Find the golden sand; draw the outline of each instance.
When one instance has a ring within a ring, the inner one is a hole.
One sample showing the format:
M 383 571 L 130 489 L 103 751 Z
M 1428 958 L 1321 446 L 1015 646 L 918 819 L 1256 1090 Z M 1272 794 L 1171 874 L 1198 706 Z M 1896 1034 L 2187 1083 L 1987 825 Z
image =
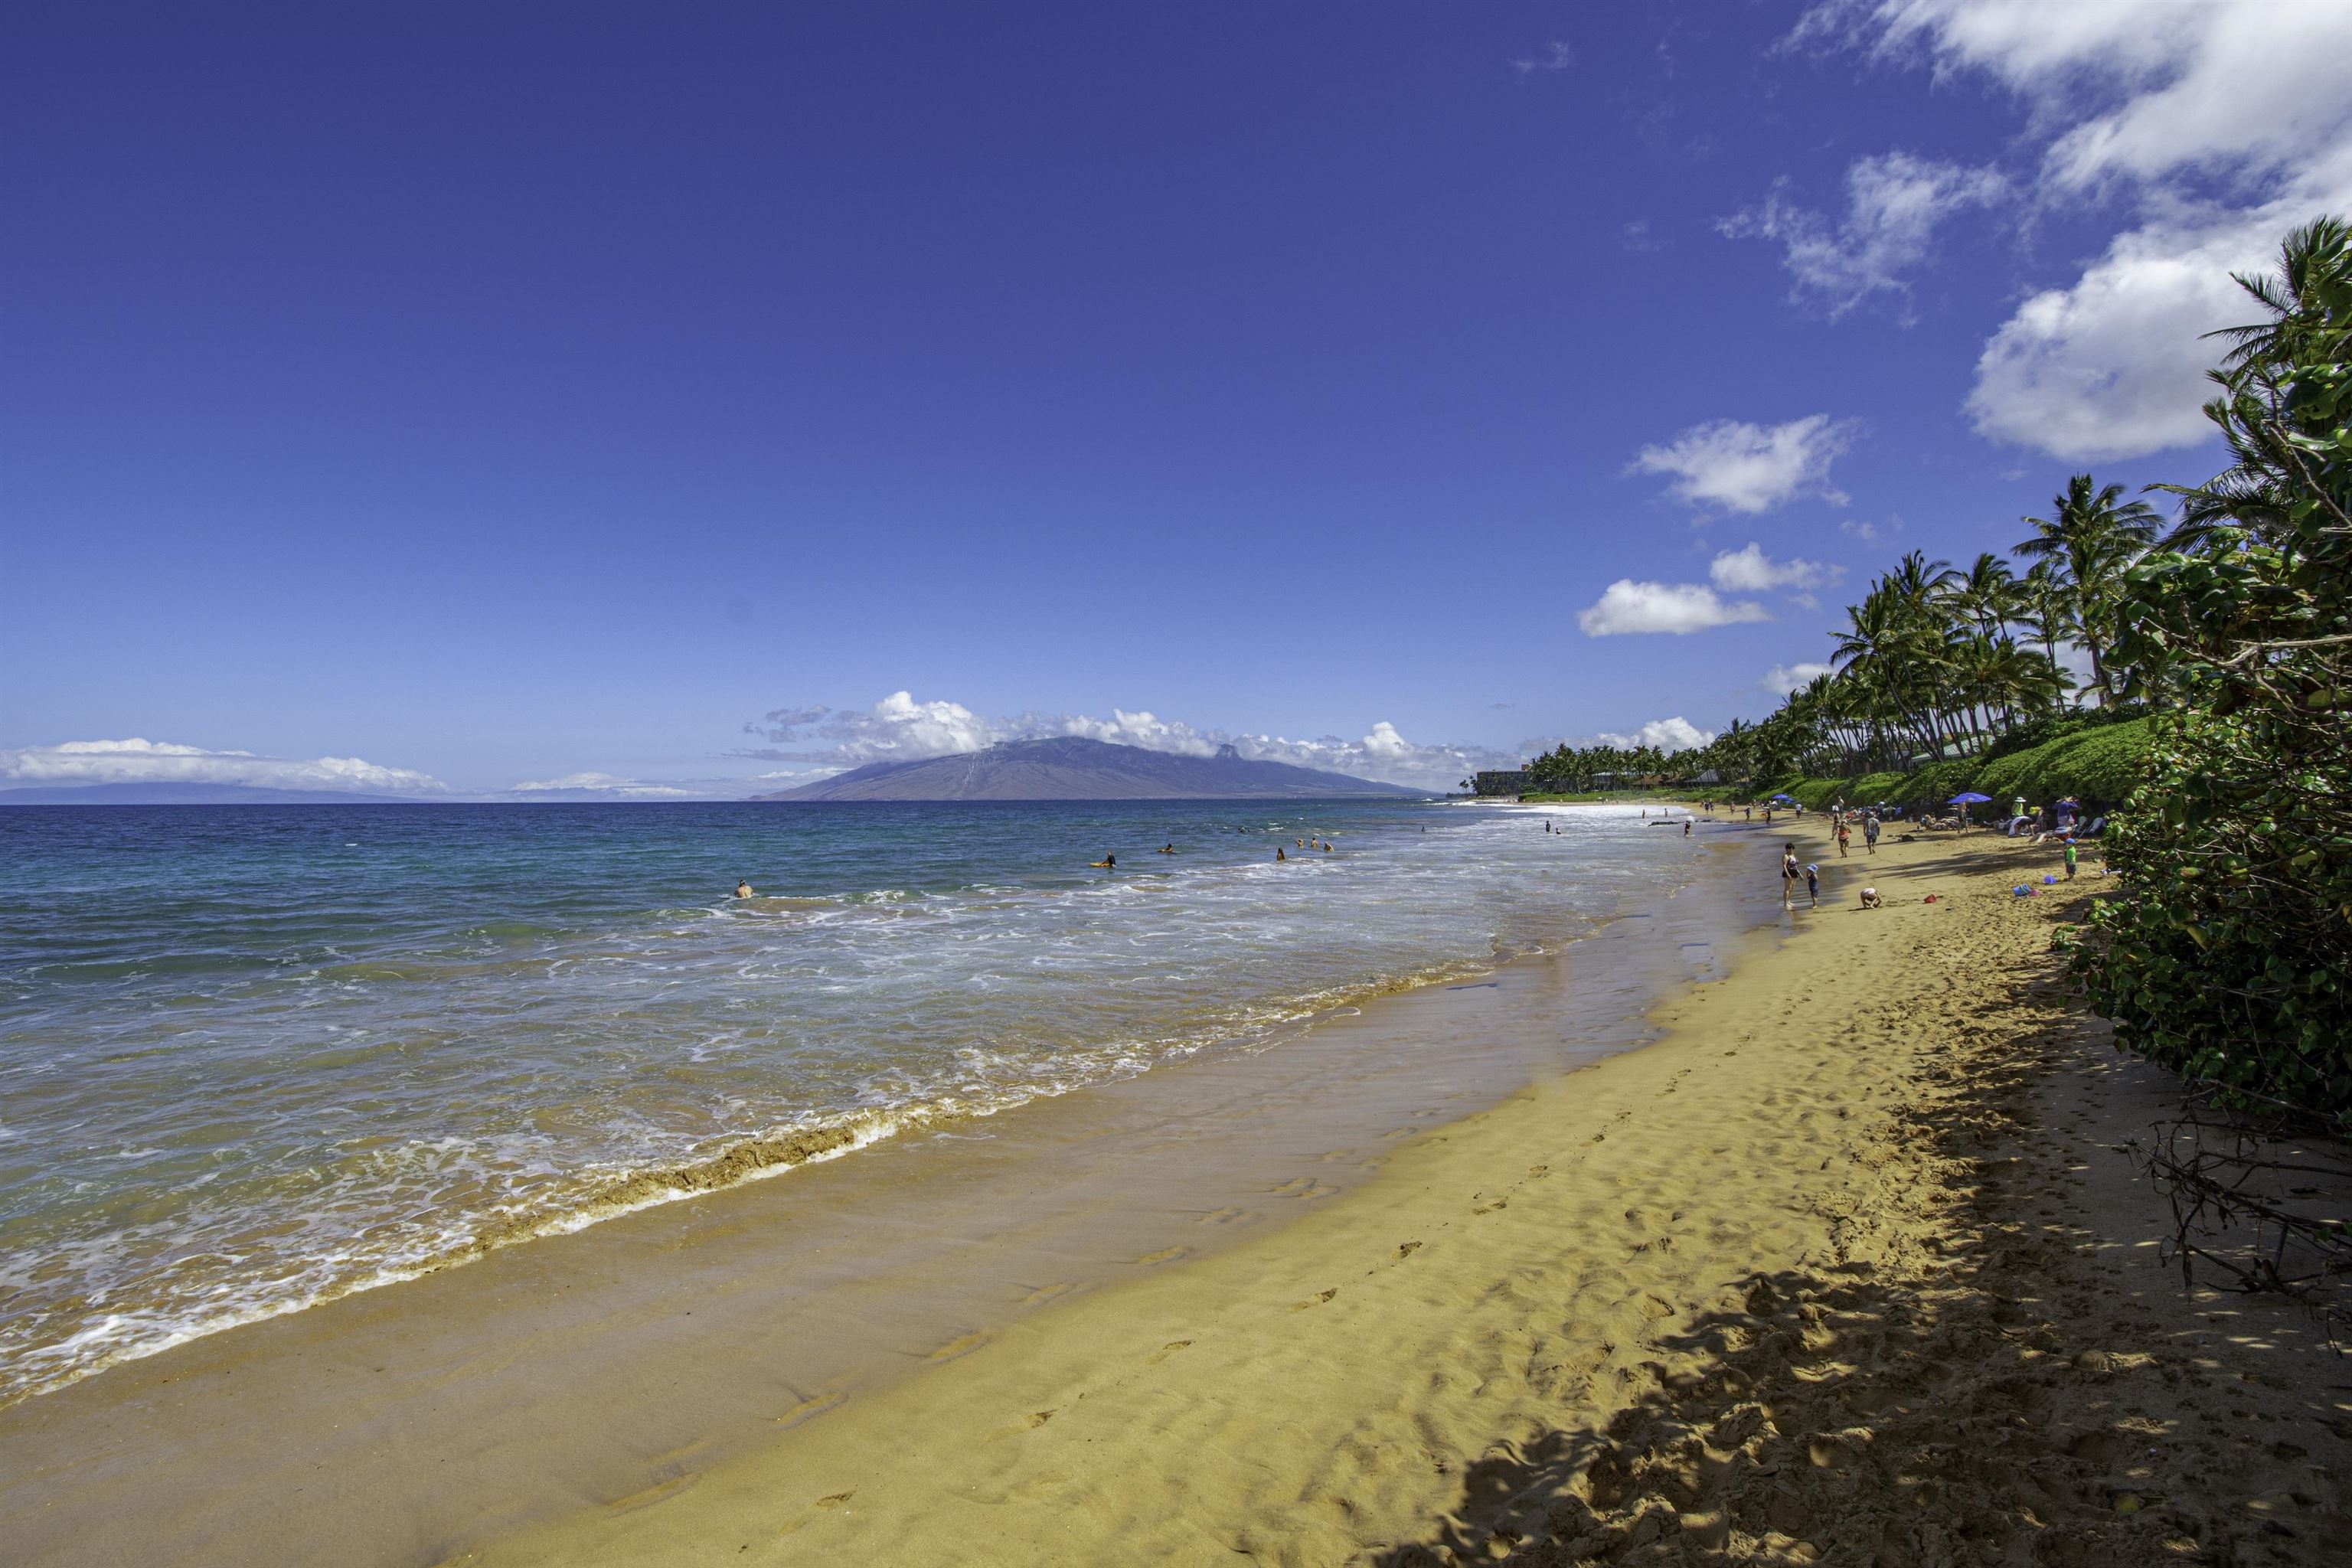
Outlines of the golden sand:
M 2161 1074 L 2117 1058 L 2058 984 L 2050 931 L 2088 886 L 2016 900 L 2007 889 L 2050 854 L 1979 835 L 1826 862 L 1823 909 L 1797 915 L 1795 936 L 1662 1008 L 1663 1042 L 1538 1086 L 1487 1113 L 1409 1139 L 1372 1182 L 1277 1231 L 1094 1294 L 1042 1302 L 991 1338 L 940 1344 L 911 1376 L 858 1398 L 817 1390 L 776 1415 L 772 1444 L 704 1470 L 688 1452 L 656 1464 L 635 1490 L 465 1558 L 488 1563 L 1173 1563 L 1719 1562 L 1874 1563 L 2343 1563 L 2352 1536 L 2352 1372 L 2290 1307 L 2186 1292 L 2156 1258 L 2161 1210 L 2113 1147 L 2163 1110 Z M 1892 906 L 1863 913 L 1852 895 L 1867 877 Z M 1796 833 L 1816 857 L 1832 850 L 1811 821 Z

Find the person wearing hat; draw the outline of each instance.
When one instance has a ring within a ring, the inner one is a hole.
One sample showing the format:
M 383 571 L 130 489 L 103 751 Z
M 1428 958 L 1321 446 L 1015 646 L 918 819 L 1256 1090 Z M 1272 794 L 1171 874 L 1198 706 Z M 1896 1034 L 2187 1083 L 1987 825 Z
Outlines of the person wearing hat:
M 1808 864 L 1804 868 L 1804 877 L 1811 902 L 1810 907 L 1817 910 L 1819 900 L 1818 875 L 1819 866 Z

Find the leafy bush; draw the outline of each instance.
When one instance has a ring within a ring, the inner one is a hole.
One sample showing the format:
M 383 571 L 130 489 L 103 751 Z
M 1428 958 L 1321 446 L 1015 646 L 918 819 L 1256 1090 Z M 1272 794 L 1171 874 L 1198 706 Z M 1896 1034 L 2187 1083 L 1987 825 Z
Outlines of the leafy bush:
M 2280 277 L 2245 283 L 2273 319 L 2232 334 L 2238 345 L 2214 376 L 2224 393 L 2206 407 L 2237 460 L 2230 470 L 2184 496 L 2179 547 L 2160 550 L 2131 568 L 2115 654 L 2143 685 L 2179 705 L 2154 723 L 2143 783 L 2111 833 L 2106 859 L 2125 879 L 2122 895 L 2100 900 L 2074 961 L 2095 1006 L 2115 1021 L 2119 1041 L 2199 1081 L 2352 1121 L 2352 226 L 2330 217 L 2290 236 Z M 2136 769 L 2129 759 L 2094 752 L 2069 763 L 2113 785 Z

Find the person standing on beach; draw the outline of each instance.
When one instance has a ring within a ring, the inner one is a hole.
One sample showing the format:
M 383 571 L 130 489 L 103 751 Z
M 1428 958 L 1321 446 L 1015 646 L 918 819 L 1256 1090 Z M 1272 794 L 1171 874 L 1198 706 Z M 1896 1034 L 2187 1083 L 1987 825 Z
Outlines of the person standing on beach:
M 1843 821 L 1839 821 L 1836 830 L 1836 838 L 1841 858 L 1845 858 L 1849 852 L 1850 828 Z
M 2071 881 L 2077 878 L 2077 845 L 2074 839 L 2070 838 L 2064 842 L 2063 852 L 2063 858 L 2066 879 Z
M 1867 852 L 1874 856 L 1880 833 L 1880 820 L 1874 812 L 1868 815 L 1864 820 L 1864 835 Z
M 1804 879 L 1808 888 L 1811 908 L 1817 910 L 1819 900 L 1818 879 L 1818 866 L 1809 864 L 1804 868 Z
M 1800 876 L 1800 868 L 1793 841 L 1784 845 L 1784 852 L 1781 861 L 1781 873 L 1783 880 L 1783 910 L 1792 908 L 1794 886 Z

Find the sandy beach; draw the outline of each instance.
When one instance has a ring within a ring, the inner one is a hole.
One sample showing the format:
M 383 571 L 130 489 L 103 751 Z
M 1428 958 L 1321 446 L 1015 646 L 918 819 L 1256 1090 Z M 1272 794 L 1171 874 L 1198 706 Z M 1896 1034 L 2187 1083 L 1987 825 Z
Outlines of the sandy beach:
M 2164 1109 L 2161 1076 L 2116 1053 L 2059 985 L 2050 931 L 2088 884 L 2019 900 L 2008 891 L 2036 852 L 1980 834 L 1825 862 L 1824 902 L 1718 984 L 1696 986 L 1661 1009 L 1662 1042 L 1541 1084 L 1490 1112 L 1410 1138 L 1371 1183 L 1313 1214 L 1225 1252 L 1036 1313 L 876 1394 L 819 1412 L 778 1410 L 774 1442 L 709 1469 L 680 1453 L 634 1490 L 463 1558 L 487 1563 L 935 1562 L 1416 1563 L 1452 1562 L 2340 1563 L 2352 1449 L 2352 1373 L 2291 1307 L 2189 1291 L 2157 1258 L 2162 1212 L 2116 1147 Z M 1892 907 L 1859 913 L 1851 895 L 1867 876 Z M 1792 832 L 1815 857 L 1832 848 L 1811 820 Z
M 2157 1256 L 2165 1213 L 2117 1148 L 2167 1110 L 2163 1075 L 2116 1054 L 2061 984 L 2050 937 L 2099 883 L 2009 892 L 2055 856 L 1986 834 L 1884 844 L 1843 861 L 1811 820 L 1703 827 L 1709 873 L 1549 958 L 1387 998 L 1257 1056 L 1160 1072 L 992 1119 L 985 1137 L 908 1142 L 205 1339 L 0 1413 L 0 1528 L 28 1563 L 255 1562 L 400 1564 L 909 1562 L 1416 1563 L 1452 1562 L 2321 1563 L 2351 1534 L 2341 1482 L 2352 1456 L 2352 1371 L 2290 1306 L 2184 1290 Z M 1775 868 L 1784 837 L 1823 866 L 1822 906 L 1780 913 Z M 1868 880 L 1889 907 L 1855 908 Z

